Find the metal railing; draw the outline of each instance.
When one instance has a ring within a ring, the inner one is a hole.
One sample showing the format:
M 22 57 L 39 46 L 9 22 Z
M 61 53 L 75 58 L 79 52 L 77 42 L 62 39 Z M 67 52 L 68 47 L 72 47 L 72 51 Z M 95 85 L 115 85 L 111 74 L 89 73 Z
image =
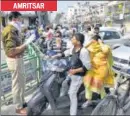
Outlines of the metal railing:
M 40 79 L 41 73 L 40 56 L 41 53 L 40 52 L 39 48 L 33 43 L 31 44 L 30 44 L 25 52 L 24 59 L 25 72 L 26 80 L 26 88 L 25 93 L 26 93 L 30 90 L 34 89 L 38 84 Z M 1 82 L 1 94 L 2 92 L 1 96 L 2 104 L 6 104 L 10 103 L 11 100 L 12 102 L 11 85 L 12 81 L 10 71 L 9 71 L 6 63 L 2 63 L 4 64 L 1 64 L 1 72 L 0 76 Z

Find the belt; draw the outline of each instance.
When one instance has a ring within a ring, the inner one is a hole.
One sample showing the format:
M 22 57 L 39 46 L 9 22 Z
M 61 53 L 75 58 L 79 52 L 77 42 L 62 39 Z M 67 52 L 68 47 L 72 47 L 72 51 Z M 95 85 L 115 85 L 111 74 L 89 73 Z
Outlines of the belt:
M 11 58 L 22 58 L 24 56 L 22 55 L 18 55 L 13 57 L 8 57 Z

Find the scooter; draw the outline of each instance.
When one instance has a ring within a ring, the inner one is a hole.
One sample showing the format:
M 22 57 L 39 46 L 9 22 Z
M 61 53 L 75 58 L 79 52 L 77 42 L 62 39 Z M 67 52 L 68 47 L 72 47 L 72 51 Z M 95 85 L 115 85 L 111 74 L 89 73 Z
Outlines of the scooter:
M 67 59 L 57 59 L 56 61 L 54 60 L 48 61 L 50 62 L 45 61 L 43 65 L 44 67 L 43 75 L 41 79 L 41 82 L 37 90 L 33 96 L 28 103 L 28 111 L 27 115 L 39 115 L 43 114 L 46 109 L 47 109 L 49 103 L 51 107 L 51 109 L 53 112 L 53 114 L 56 114 L 56 112 L 54 111 L 66 108 L 70 106 L 70 100 L 68 94 L 61 96 L 60 95 L 61 87 L 62 83 L 66 77 L 66 73 L 69 68 L 69 58 Z M 81 106 L 85 101 L 85 90 L 83 85 L 82 85 L 79 90 L 78 95 L 78 105 Z M 57 65 L 60 64 L 62 65 Z

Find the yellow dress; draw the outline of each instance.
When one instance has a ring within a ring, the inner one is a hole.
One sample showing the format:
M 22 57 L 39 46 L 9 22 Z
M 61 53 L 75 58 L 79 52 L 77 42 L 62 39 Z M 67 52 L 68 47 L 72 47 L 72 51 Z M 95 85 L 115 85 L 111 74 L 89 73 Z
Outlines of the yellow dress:
M 113 87 L 114 85 L 114 74 L 111 68 L 113 63 L 112 56 L 112 54 L 109 46 L 104 44 L 99 44 L 99 42 L 93 42 L 87 47 L 90 53 L 92 67 L 91 70 L 90 69 L 84 77 L 83 80 L 86 90 L 86 97 L 87 99 L 91 99 L 92 97 L 92 92 L 97 92 L 95 93 L 101 94 L 102 99 L 105 95 L 104 87 Z

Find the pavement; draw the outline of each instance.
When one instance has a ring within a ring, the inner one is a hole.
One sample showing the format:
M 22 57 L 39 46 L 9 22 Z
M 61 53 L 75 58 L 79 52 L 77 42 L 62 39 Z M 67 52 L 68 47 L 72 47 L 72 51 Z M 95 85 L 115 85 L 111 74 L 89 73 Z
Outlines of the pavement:
M 66 109 L 58 110 L 56 111 L 55 114 L 51 111 L 53 110 L 48 110 L 41 114 L 44 115 L 69 115 L 69 108 L 64 108 Z M 92 112 L 93 108 L 91 107 L 87 107 L 89 108 L 82 109 L 78 109 L 77 115 L 89 115 L 90 116 Z
M 2 105 L 1 110 L 1 115 L 17 115 L 19 114 L 15 113 L 15 105 L 11 104 L 9 105 Z M 27 101 L 28 102 L 31 98 L 33 94 L 32 92 L 31 94 L 25 97 L 25 101 Z
M 15 112 L 15 105 L 11 104 L 9 105 L 3 105 L 1 108 L 1 115 L 20 115 Z M 79 109 L 78 111 L 78 115 L 90 115 L 93 109 L 92 107 L 90 107 L 83 109 Z M 69 115 L 69 108 L 64 108 L 66 109 L 57 110 L 55 113 L 55 115 Z M 44 115 L 54 115 L 51 109 L 52 108 L 46 110 L 41 114 Z M 31 98 L 33 94 L 32 92 L 31 94 L 25 97 L 25 100 L 28 102 Z
M 19 115 L 15 113 L 15 105 L 11 104 L 9 105 L 2 105 L 1 108 L 1 115 Z M 93 107 L 91 106 L 89 107 L 88 107 L 84 109 L 78 109 L 78 115 L 90 115 L 93 109 Z M 69 115 L 69 108 L 63 108 L 65 109 L 57 110 L 55 113 L 55 115 Z M 27 102 L 31 99 L 33 94 L 34 94 L 35 90 L 35 88 L 33 91 L 33 89 L 29 92 L 28 93 L 25 98 L 26 103 Z M 54 114 L 51 109 L 51 107 L 50 107 L 41 114 L 43 115 L 54 115 Z M 120 89 L 119 91 L 121 91 L 118 93 L 123 93 L 126 89 L 126 84 L 124 88 L 123 86 L 124 89 Z M 115 92 L 113 91 L 115 90 L 111 89 L 111 93 Z

